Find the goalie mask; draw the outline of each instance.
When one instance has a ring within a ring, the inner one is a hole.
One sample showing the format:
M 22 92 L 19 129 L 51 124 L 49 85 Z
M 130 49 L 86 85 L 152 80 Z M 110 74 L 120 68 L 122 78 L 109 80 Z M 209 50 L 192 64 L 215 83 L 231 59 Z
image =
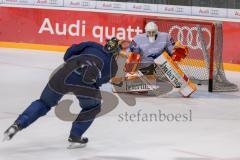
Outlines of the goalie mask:
M 156 23 L 152 22 L 148 22 L 145 27 L 145 30 L 150 43 L 156 42 L 155 41 L 157 37 L 158 31 L 158 27 Z

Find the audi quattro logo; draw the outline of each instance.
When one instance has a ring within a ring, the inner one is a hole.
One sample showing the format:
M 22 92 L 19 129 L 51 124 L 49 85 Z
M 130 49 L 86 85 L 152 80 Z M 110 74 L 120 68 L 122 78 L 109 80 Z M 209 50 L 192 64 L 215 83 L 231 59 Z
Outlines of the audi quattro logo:
M 187 26 L 181 26 L 175 25 L 170 28 L 169 33 L 170 36 L 173 37 L 173 31 L 177 31 L 177 41 L 179 41 L 182 45 L 186 45 L 187 46 L 191 49 L 197 50 L 198 49 L 202 49 L 201 41 L 200 39 L 200 35 L 197 27 L 191 27 L 191 28 Z M 211 33 L 209 29 L 205 28 L 201 28 L 204 36 L 204 32 L 207 33 L 208 37 L 208 40 L 207 49 L 209 49 L 211 45 Z M 193 36 L 196 35 L 195 37 Z M 184 36 L 185 35 L 187 36 Z

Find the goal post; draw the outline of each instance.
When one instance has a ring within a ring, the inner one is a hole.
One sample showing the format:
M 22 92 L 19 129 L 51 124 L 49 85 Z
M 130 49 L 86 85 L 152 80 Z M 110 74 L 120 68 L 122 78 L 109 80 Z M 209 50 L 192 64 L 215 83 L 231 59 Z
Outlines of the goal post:
M 223 66 L 222 56 L 223 36 L 222 26 L 222 22 L 218 21 L 198 20 L 187 19 L 173 18 L 169 18 L 157 17 L 155 18 L 146 18 L 144 21 L 144 26 L 147 22 L 154 21 L 158 26 L 160 32 L 167 32 L 175 41 L 179 41 L 180 44 L 188 46 L 189 50 L 189 54 L 183 61 L 178 63 L 179 66 L 189 78 L 198 84 L 208 84 L 208 92 L 227 91 L 238 91 L 238 86 L 228 81 L 225 74 Z

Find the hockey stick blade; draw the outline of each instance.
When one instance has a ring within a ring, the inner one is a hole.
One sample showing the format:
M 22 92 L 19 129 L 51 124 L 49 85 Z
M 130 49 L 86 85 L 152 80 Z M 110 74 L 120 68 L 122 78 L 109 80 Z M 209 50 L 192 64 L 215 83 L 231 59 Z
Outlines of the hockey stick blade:
M 160 87 L 158 88 L 151 87 L 155 85 L 149 81 L 144 77 L 141 71 L 138 71 L 139 76 L 140 74 L 139 78 L 150 87 L 149 95 L 157 96 L 170 93 L 173 89 L 172 85 L 169 83 L 165 81 L 157 82 L 157 85 Z
M 9 141 L 10 139 L 9 135 L 6 133 L 5 132 L 3 138 L 2 142 Z

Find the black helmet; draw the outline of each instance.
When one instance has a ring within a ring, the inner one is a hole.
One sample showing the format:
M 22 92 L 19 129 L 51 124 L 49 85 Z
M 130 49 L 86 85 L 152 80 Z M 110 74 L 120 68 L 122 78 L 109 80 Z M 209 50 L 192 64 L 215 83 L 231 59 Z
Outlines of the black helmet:
M 103 50 L 107 53 L 113 53 L 113 54 L 118 52 L 119 50 L 119 40 L 115 37 L 111 38 L 111 39 L 106 41 L 106 43 L 103 48 Z

